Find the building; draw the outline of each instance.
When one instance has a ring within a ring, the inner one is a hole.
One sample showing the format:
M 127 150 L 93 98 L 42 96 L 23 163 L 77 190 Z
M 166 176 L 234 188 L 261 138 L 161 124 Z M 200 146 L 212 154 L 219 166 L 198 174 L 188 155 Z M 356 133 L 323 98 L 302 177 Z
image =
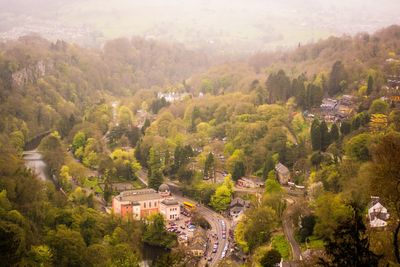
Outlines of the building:
M 246 201 L 240 198 L 235 198 L 231 201 L 230 206 L 230 215 L 232 218 L 236 218 L 240 216 L 244 211 L 246 209 L 250 207 L 250 202 L 248 201 Z
M 206 231 L 200 227 L 198 227 L 194 233 L 194 234 L 190 241 L 189 246 L 189 250 L 192 255 L 196 257 L 203 257 L 205 254 L 207 247 L 207 238 Z
M 290 181 L 290 172 L 288 168 L 286 166 L 279 162 L 275 167 L 276 174 L 280 184 L 285 185 Z
M 338 101 L 334 99 L 329 98 L 325 98 L 322 100 L 322 104 L 320 106 L 322 112 L 331 112 L 335 110 L 338 103 Z
M 112 201 L 112 208 L 115 214 L 119 214 L 123 217 L 130 216 L 136 220 L 143 219 L 150 215 L 157 213 L 160 213 L 164 215 L 166 220 L 175 220 L 179 218 L 180 210 L 179 203 L 170 197 L 169 187 L 163 183 L 159 188 L 159 192 L 153 189 L 142 189 L 125 191 L 114 197 Z
M 177 220 L 179 219 L 180 211 L 180 207 L 179 202 L 173 199 L 165 199 L 161 201 L 160 206 L 160 212 L 166 219 L 167 220 Z
M 375 228 L 383 227 L 387 226 L 387 220 L 389 219 L 390 215 L 387 210 L 380 202 L 378 197 L 371 196 L 371 202 L 370 207 L 368 210 L 368 214 L 370 225 L 370 227 Z
M 251 178 L 247 178 L 243 177 L 237 181 L 237 185 L 241 187 L 250 188 L 255 188 L 262 187 L 264 186 L 264 182 L 260 180 Z
M 341 99 L 340 100 L 340 104 L 343 105 L 348 106 L 352 106 L 354 103 L 354 97 L 351 95 L 343 95 Z
M 158 191 L 161 196 L 163 197 L 167 197 L 171 196 L 171 193 L 168 185 L 166 184 L 161 184 Z

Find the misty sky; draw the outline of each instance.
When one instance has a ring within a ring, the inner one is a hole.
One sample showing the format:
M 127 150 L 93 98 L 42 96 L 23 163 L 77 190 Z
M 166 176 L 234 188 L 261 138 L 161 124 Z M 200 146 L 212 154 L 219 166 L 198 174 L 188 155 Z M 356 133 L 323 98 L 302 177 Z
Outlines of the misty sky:
M 360 1 L 356 0 L 336 1 L 310 0 L 301 1 L 289 0 L 272 1 L 264 0 L 147 0 L 143 1 L 127 0 L 14 0 L 10 1 L 0 0 L 0 32 L 4 33 L 1 37 L 11 38 L 26 32 L 36 32 L 50 39 L 63 37 L 81 43 L 99 43 L 111 38 L 136 35 L 167 41 L 181 42 L 190 47 L 199 48 L 206 47 L 228 52 L 249 52 L 270 49 L 278 49 L 292 47 L 300 42 L 305 43 L 310 42 L 333 35 L 352 34 L 363 31 L 372 32 L 380 28 L 394 24 L 400 24 L 400 4 L 398 0 L 368 0 Z

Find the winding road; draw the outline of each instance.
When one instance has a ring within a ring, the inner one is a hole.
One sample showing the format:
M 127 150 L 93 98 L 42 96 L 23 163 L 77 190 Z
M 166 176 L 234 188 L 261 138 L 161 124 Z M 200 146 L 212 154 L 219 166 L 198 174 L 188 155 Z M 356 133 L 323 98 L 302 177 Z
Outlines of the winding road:
M 298 261 L 302 259 L 301 256 L 301 248 L 300 246 L 295 239 L 294 234 L 294 226 L 292 220 L 292 216 L 296 206 L 299 205 L 291 198 L 287 198 L 286 201 L 288 202 L 288 206 L 285 210 L 282 216 L 282 225 L 284 233 L 286 238 L 290 244 L 292 252 L 292 258 L 294 261 Z
M 219 262 L 222 258 L 222 254 L 226 245 L 228 244 L 229 232 L 231 228 L 231 222 L 220 214 L 207 207 L 203 205 L 198 205 L 197 208 L 198 213 L 201 215 L 210 223 L 212 231 L 217 234 L 218 238 L 218 248 L 216 253 L 211 254 L 212 261 L 207 263 L 210 266 L 217 266 Z M 165 182 L 170 188 L 171 192 L 176 200 L 181 203 L 185 202 L 198 203 L 193 200 L 183 196 L 182 192 L 177 184 L 170 182 Z M 148 179 L 146 171 L 142 169 L 138 173 L 138 177 L 141 182 L 147 186 L 148 186 Z M 226 239 L 223 239 L 222 233 L 223 231 L 221 221 L 224 221 L 226 226 Z M 211 249 L 209 245 L 208 252 L 209 257 Z

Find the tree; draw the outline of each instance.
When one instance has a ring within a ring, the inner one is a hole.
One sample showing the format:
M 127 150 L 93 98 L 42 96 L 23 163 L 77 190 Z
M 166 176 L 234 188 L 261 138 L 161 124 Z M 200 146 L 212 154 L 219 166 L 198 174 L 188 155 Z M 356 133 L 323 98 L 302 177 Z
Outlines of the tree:
M 165 225 L 164 218 L 161 214 L 155 214 L 147 217 L 147 222 L 143 236 L 143 241 L 148 244 L 152 246 L 156 246 L 166 248 L 171 248 L 176 242 L 176 236 L 170 232 L 166 231 Z
M 72 151 L 74 152 L 80 148 L 82 147 L 83 149 L 86 145 L 86 141 L 87 139 L 85 133 L 81 131 L 80 131 L 75 134 L 75 135 L 72 142 Z
M 53 132 L 53 133 L 43 138 L 39 146 L 39 149 L 42 153 L 44 159 L 47 164 L 49 169 L 52 174 L 58 174 L 60 169 L 64 162 L 65 153 L 61 141 L 59 134 L 57 132 Z
M 111 267 L 139 267 L 139 261 L 138 257 L 134 251 L 132 249 L 129 244 L 125 243 L 120 243 L 116 245 L 114 246 L 116 247 L 112 247 L 111 252 L 112 262 Z
M 269 154 L 264 164 L 262 172 L 262 178 L 265 179 L 266 179 L 270 171 L 274 170 L 275 164 L 272 158 L 272 155 Z
M 269 103 L 273 103 L 277 101 L 286 101 L 288 97 L 288 93 L 290 89 L 291 86 L 289 76 L 288 78 L 283 70 L 280 70 L 276 73 L 271 73 L 268 77 L 266 84 L 269 94 Z
M 271 249 L 261 258 L 260 262 L 261 266 L 266 267 L 275 267 L 281 260 L 281 255 L 278 250 L 272 249 Z
M 316 220 L 314 215 L 308 215 L 301 218 L 301 227 L 299 231 L 299 235 L 300 239 L 301 242 L 305 242 L 306 238 L 312 235 L 314 230 L 314 225 L 315 227 Z
M 144 135 L 146 130 L 150 125 L 151 123 L 149 119 L 147 118 L 146 118 L 143 125 L 141 129 L 142 134 Z
M 267 206 L 261 206 L 256 208 L 249 210 L 242 222 L 244 225 L 243 238 L 246 242 L 250 251 L 252 251 L 257 247 L 262 244 L 270 240 L 271 234 L 277 223 L 277 218 L 276 213 L 271 207 Z
M 2 252 L 0 254 L 0 262 L 5 263 L 12 265 L 17 263 L 22 256 L 26 253 L 27 240 L 26 234 L 23 228 L 19 225 L 15 223 L 6 220 L 3 217 L 0 221 L 0 237 L 2 241 L 0 243 L 0 248 Z
M 14 146 L 16 150 L 20 153 L 24 150 L 25 142 L 25 138 L 22 132 L 20 131 L 15 131 L 10 134 L 10 143 Z
M 132 111 L 127 107 L 125 106 L 121 106 L 119 109 L 118 118 L 119 124 L 123 127 L 130 128 L 133 122 L 133 118 L 134 118 Z
M 265 186 L 265 192 L 268 193 L 277 193 L 282 192 L 282 188 L 278 181 L 277 181 L 275 177 L 271 178 L 266 179 Z M 271 171 L 274 173 L 276 172 Z
M 370 75 L 368 76 L 367 87 L 367 95 L 370 95 L 372 93 L 373 89 L 374 81 L 372 76 Z
M 339 195 L 335 195 L 329 192 L 321 195 L 315 202 L 315 214 L 317 218 L 316 223 L 314 229 L 316 236 L 323 238 L 328 238 L 332 235 L 339 224 L 346 221 L 351 215 L 351 210 L 342 200 Z
M 330 267 L 353 266 L 358 267 L 369 266 L 373 267 L 378 265 L 381 256 L 377 255 L 370 250 L 368 237 L 365 232 L 366 230 L 362 217 L 357 207 L 351 206 L 352 214 L 348 219 L 340 223 L 333 233 L 333 235 L 325 239 L 326 244 L 325 246 L 325 250 L 328 256 L 328 260 L 320 259 L 320 264 L 323 266 Z
M 328 130 L 328 128 L 325 121 L 323 121 L 320 123 L 321 141 L 321 149 L 322 151 L 326 151 L 331 142 L 330 137 Z
M 370 176 L 370 185 L 372 193 L 381 197 L 386 204 L 389 210 L 391 210 L 391 227 L 393 230 L 392 234 L 393 238 L 392 240 L 394 257 L 399 265 L 400 263 L 400 216 L 400 202 L 399 198 L 400 194 L 400 190 L 399 186 L 400 182 L 400 177 L 399 173 L 400 167 L 400 134 L 396 132 L 391 132 L 379 138 L 377 143 L 371 148 L 372 160 L 372 164 L 369 165 L 366 171 Z
M 130 150 L 126 151 L 121 149 L 117 149 L 112 152 L 111 157 L 113 161 L 113 167 L 114 167 L 116 171 L 116 175 L 119 177 L 130 180 L 133 180 L 137 178 L 137 172 L 141 170 L 141 165 L 136 160 L 134 156 L 133 150 Z
M 163 180 L 162 168 L 161 159 L 158 151 L 157 151 L 153 148 L 150 149 L 150 150 L 148 162 L 148 168 L 149 166 L 148 175 L 148 179 L 149 187 L 154 188 L 152 189 L 158 190 L 159 186 L 162 184 Z
M 232 178 L 234 181 L 238 181 L 238 179 L 239 179 L 245 175 L 245 167 L 243 161 L 236 161 L 234 165 L 233 173 L 232 174 Z
M 344 136 L 350 133 L 351 131 L 351 123 L 348 121 L 342 121 L 340 127 L 340 131 L 343 136 Z
M 47 245 L 40 245 L 38 246 L 32 246 L 31 249 L 28 254 L 29 262 L 32 266 L 52 266 L 53 256 L 53 255 L 50 249 Z
M 70 170 L 68 166 L 64 165 L 61 168 L 59 176 L 59 181 L 60 185 L 63 189 L 63 190 L 67 191 L 67 192 L 71 190 L 72 186 L 70 181 L 72 177 L 71 176 L 69 172 L 70 172 Z
M 375 113 L 382 114 L 386 114 L 388 111 L 389 105 L 383 100 L 379 99 L 375 99 L 372 103 L 369 109 L 369 113 L 372 114 L 377 114 Z
M 47 235 L 47 243 L 53 252 L 54 254 L 54 262 L 56 266 L 82 266 L 84 261 L 84 257 L 86 249 L 86 246 L 82 237 L 80 233 L 77 231 L 69 229 L 64 225 L 59 225 L 56 230 L 50 230 Z
M 318 119 L 314 119 L 311 126 L 311 131 L 310 136 L 311 134 L 311 141 L 313 150 L 321 150 L 321 145 L 322 147 L 321 140 L 321 134 L 320 123 Z
M 339 131 L 338 127 L 335 122 L 331 127 L 329 134 L 330 138 L 330 141 L 333 142 L 337 142 L 339 139 Z
M 212 153 L 210 152 L 207 156 L 205 163 L 204 169 L 204 173 L 203 174 L 205 178 L 211 178 L 215 177 L 215 166 L 214 157 Z
M 328 84 L 328 91 L 329 95 L 333 96 L 340 92 L 342 92 L 345 87 L 345 83 L 343 83 L 347 80 L 347 76 L 343 63 L 340 61 L 336 61 L 333 65 L 330 74 Z
M 362 161 L 366 161 L 370 159 L 369 147 L 371 140 L 371 136 L 366 133 L 362 133 L 364 134 L 360 134 L 353 137 L 346 143 L 345 148 L 346 154 L 350 157 L 356 160 Z
M 224 211 L 228 208 L 231 201 L 231 198 L 232 192 L 227 186 L 223 184 L 217 188 L 214 194 L 211 198 L 211 206 L 217 211 Z

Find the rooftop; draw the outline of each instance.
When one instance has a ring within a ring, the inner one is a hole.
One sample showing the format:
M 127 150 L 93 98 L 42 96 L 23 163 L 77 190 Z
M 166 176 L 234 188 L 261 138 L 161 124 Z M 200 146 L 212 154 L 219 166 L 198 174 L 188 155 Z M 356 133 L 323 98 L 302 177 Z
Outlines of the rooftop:
M 166 199 L 161 202 L 161 203 L 168 206 L 169 205 L 177 205 L 179 204 L 177 200 L 173 199 Z
M 149 200 L 155 199 L 159 199 L 161 198 L 159 194 L 153 189 L 140 189 L 138 190 L 133 190 L 121 192 L 116 198 L 120 201 L 126 201 L 133 202 Z
M 279 162 L 275 167 L 275 169 L 278 173 L 283 174 L 289 174 L 290 172 L 288 168 L 286 166 Z

